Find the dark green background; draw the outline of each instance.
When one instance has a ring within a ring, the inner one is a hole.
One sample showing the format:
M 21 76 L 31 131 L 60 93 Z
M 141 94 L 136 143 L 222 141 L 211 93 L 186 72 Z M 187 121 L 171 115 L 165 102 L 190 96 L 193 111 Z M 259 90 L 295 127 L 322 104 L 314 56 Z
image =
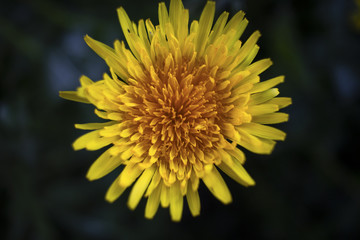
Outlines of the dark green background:
M 157 1 L 129 1 L 117 0 L 87 1 L 7 0 L 0 3 L 0 205 L 0 239 L 210 239 L 360 239 L 360 171 L 359 167 L 360 73 L 360 34 L 349 19 L 356 10 L 353 0 L 261 0 L 217 1 L 217 17 L 224 9 L 232 14 L 241 9 L 245 11 L 250 22 L 242 41 L 258 28 L 262 33 L 258 58 L 271 57 L 275 64 L 262 75 L 263 79 L 285 74 L 286 82 L 280 86 L 281 96 L 293 97 L 293 105 L 283 110 L 290 114 L 290 122 L 278 126 L 288 133 L 286 141 L 278 143 L 271 156 L 259 156 L 246 151 L 247 159 L 246 168 L 257 182 L 256 187 L 244 188 L 225 176 L 233 197 L 233 203 L 225 206 L 215 199 L 202 184 L 200 190 L 202 208 L 200 217 L 192 218 L 185 203 L 183 218 L 180 223 L 172 223 L 167 209 L 160 209 L 152 221 L 144 219 L 144 199 L 133 213 L 126 205 L 128 191 L 112 205 L 104 201 L 104 194 L 119 170 L 98 181 L 89 182 L 84 178 L 88 168 L 101 152 L 72 151 L 71 143 L 84 132 L 73 129 L 73 124 L 96 121 L 92 106 L 63 100 L 58 97 L 58 90 L 74 90 L 78 85 L 78 79 L 82 73 L 97 81 L 108 70 L 103 60 L 90 50 L 82 39 L 85 33 L 109 45 L 116 39 L 123 39 L 116 13 L 116 7 L 124 6 L 132 20 L 149 17 L 157 25 Z M 187 1 L 183 3 L 190 11 L 190 18 L 197 20 L 206 1 Z

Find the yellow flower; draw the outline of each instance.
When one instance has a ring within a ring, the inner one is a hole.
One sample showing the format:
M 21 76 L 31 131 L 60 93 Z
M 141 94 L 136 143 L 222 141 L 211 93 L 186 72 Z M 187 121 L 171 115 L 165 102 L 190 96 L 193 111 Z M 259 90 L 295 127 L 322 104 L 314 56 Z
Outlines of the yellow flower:
M 241 147 L 259 154 L 270 154 L 274 147 L 276 140 L 284 140 L 285 133 L 277 129 L 263 124 L 273 124 L 288 121 L 288 115 L 277 111 L 291 103 L 291 98 L 277 97 L 279 91 L 274 86 L 284 81 L 283 75 L 260 83 L 259 75 L 273 63 L 268 58 L 252 63 L 259 49 L 256 43 L 260 35 L 259 31 L 254 32 L 245 43 L 239 40 L 248 23 L 241 10 L 227 22 L 229 13 L 223 12 L 213 26 L 215 11 L 215 2 L 208 1 L 202 13 L 199 21 L 193 21 L 188 28 L 189 13 L 180 0 L 171 0 L 169 13 L 164 3 L 159 4 L 159 25 L 155 26 L 148 20 L 140 20 L 137 25 L 131 21 L 123 8 L 118 9 L 119 20 L 129 48 L 127 49 L 124 42 L 115 41 L 113 49 L 87 36 L 84 41 L 110 66 L 110 76 L 104 73 L 103 80 L 95 82 L 84 76 L 80 78 L 81 86 L 75 91 L 60 92 L 60 96 L 66 99 L 92 104 L 96 107 L 95 112 L 99 117 L 110 121 L 100 123 L 74 124 L 77 129 L 93 130 L 77 139 L 73 144 L 74 149 L 96 150 L 106 146 L 111 145 L 92 165 L 86 175 L 89 180 L 99 179 L 119 166 L 124 165 L 122 172 L 106 192 L 106 200 L 112 202 L 134 183 L 128 201 L 129 209 L 135 209 L 142 197 L 147 197 L 145 212 L 145 218 L 153 218 L 159 206 L 170 208 L 170 214 L 173 221 L 179 221 L 182 215 L 183 201 L 185 195 L 192 215 L 197 216 L 200 212 L 200 203 L 198 188 L 201 180 L 215 197 L 225 204 L 231 203 L 232 199 L 230 192 L 218 169 L 222 171 L 239 183 L 245 186 L 251 186 L 256 184 L 243 167 L 245 157 Z

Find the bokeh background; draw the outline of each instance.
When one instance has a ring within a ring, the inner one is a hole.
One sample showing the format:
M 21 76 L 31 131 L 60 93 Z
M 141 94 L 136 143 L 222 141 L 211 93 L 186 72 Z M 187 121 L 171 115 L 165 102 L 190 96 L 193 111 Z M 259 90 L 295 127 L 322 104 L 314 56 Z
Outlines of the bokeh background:
M 217 15 L 226 10 L 233 15 L 239 10 L 245 10 L 250 23 L 242 38 L 243 41 L 256 29 L 261 30 L 260 52 L 257 58 L 271 57 L 275 64 L 262 75 L 263 79 L 285 74 L 286 82 L 280 86 L 281 96 L 293 97 L 293 105 L 283 110 L 290 114 L 290 122 L 278 125 L 288 134 L 285 142 L 279 142 L 271 156 L 260 156 L 246 152 L 247 158 L 246 167 L 257 183 L 256 187 L 244 188 L 225 176 L 233 197 L 233 204 L 224 205 L 215 199 L 202 184 L 200 190 L 202 209 L 200 217 L 192 218 L 186 204 L 181 223 L 171 223 L 168 210 L 160 208 L 153 221 L 144 219 L 144 198 L 134 212 L 126 207 L 128 191 L 112 205 L 104 201 L 104 194 L 119 170 L 100 180 L 89 182 L 85 179 L 86 170 L 101 152 L 72 151 L 71 143 L 84 132 L 73 129 L 73 124 L 96 121 L 92 106 L 63 100 L 58 97 L 58 90 L 74 90 L 78 85 L 78 79 L 83 73 L 96 81 L 108 70 L 103 60 L 88 48 L 83 40 L 85 33 L 109 45 L 116 39 L 123 39 L 115 8 L 124 6 L 131 19 L 150 18 L 157 24 L 157 1 L 144 1 L 104 0 L 100 1 L 68 0 L 61 1 L 49 0 L 5 0 L 0 3 L 0 231 L 0 239 L 360 239 L 360 166 L 359 162 L 360 82 L 360 22 L 353 21 L 360 18 L 360 9 L 353 0 L 217 0 Z M 184 0 L 185 7 L 190 9 L 190 19 L 199 19 L 205 0 Z

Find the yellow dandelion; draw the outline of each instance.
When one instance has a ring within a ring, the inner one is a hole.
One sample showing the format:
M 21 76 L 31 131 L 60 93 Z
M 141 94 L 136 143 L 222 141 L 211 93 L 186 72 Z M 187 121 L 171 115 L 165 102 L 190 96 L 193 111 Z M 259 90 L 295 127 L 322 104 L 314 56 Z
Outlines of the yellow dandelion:
M 256 184 L 243 167 L 245 157 L 241 147 L 259 154 L 269 154 L 273 150 L 276 140 L 284 140 L 285 132 L 266 125 L 288 121 L 288 115 L 277 111 L 291 104 L 291 98 L 278 97 L 279 91 L 274 86 L 284 81 L 283 75 L 260 83 L 259 74 L 266 70 L 272 63 L 268 58 L 252 63 L 259 49 L 256 43 L 260 35 L 259 31 L 254 32 L 245 43 L 239 40 L 248 23 L 241 10 L 228 21 L 228 12 L 222 13 L 213 26 L 215 11 L 215 2 L 208 1 L 198 21 L 193 21 L 189 27 L 189 13 L 180 0 L 171 0 L 169 10 L 163 2 L 159 4 L 159 25 L 154 26 L 150 20 L 140 20 L 137 25 L 131 21 L 123 8 L 117 10 L 121 26 L 129 48 L 122 42 L 116 40 L 113 49 L 85 35 L 85 42 L 101 57 L 105 60 L 110 69 L 110 75 L 104 74 L 103 79 L 95 82 L 84 76 L 80 78 L 81 87 L 74 91 L 60 91 L 60 96 L 66 99 L 92 104 L 96 107 L 95 114 L 108 122 L 100 123 L 74 124 L 77 129 L 93 130 L 78 138 L 73 144 L 74 149 L 96 150 L 111 145 L 92 165 L 86 175 L 89 180 L 99 179 L 121 165 L 125 165 L 123 170 L 107 191 L 106 200 L 112 203 L 129 187 L 133 184 L 128 201 L 129 209 L 135 209 L 142 197 L 147 198 L 145 217 L 152 219 L 160 205 L 165 208 L 169 207 L 172 220 L 177 222 L 182 218 L 183 200 L 185 196 L 192 216 L 200 215 L 200 202 L 198 190 L 201 180 L 215 197 L 225 204 L 231 203 L 232 199 L 230 192 L 218 169 L 246 187 Z

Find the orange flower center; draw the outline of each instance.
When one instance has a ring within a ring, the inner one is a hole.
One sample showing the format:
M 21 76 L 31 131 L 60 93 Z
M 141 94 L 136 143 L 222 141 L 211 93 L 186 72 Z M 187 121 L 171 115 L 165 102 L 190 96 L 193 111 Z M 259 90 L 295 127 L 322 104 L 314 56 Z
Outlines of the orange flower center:
M 147 146 L 151 146 L 148 154 L 157 160 L 158 166 L 162 169 L 161 174 L 166 183 L 171 184 L 176 180 L 175 176 L 180 180 L 189 179 L 193 167 L 200 175 L 205 164 L 213 164 L 216 155 L 214 150 L 222 146 L 225 141 L 218 123 L 223 118 L 219 118 L 219 111 L 222 106 L 218 101 L 220 96 L 215 90 L 216 82 L 207 69 L 206 65 L 196 64 L 190 61 L 183 60 L 180 64 L 175 64 L 170 53 L 163 65 L 146 73 L 151 81 L 132 83 L 134 89 L 128 92 L 136 105 L 130 113 L 127 120 L 132 120 L 142 136 L 137 140 Z

